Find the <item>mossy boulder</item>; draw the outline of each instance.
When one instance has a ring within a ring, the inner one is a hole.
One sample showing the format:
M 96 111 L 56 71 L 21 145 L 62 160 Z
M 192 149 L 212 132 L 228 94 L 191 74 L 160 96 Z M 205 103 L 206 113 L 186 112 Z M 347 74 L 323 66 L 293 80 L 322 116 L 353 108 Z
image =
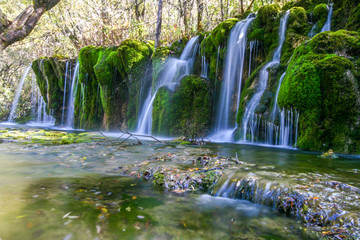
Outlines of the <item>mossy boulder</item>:
M 332 30 L 337 30 L 344 29 L 352 31 L 359 31 L 360 7 L 360 0 L 334 0 L 334 9 L 332 21 Z
M 144 42 L 136 40 L 126 40 L 118 47 L 97 47 L 89 46 L 82 49 L 79 56 L 80 66 L 80 83 L 87 89 L 85 92 L 85 101 L 80 100 L 81 94 L 79 89 L 77 96 L 77 115 L 84 128 L 97 128 L 101 126 L 106 129 L 112 129 L 120 127 L 133 129 L 136 124 L 137 114 L 139 110 L 139 92 L 144 78 L 151 63 L 150 59 L 153 53 L 154 47 L 151 42 Z M 84 106 L 80 106 L 84 101 Z
M 230 34 L 232 28 L 239 20 L 235 18 L 231 18 L 221 23 L 215 28 L 211 32 L 209 35 L 207 35 L 201 43 L 201 54 L 206 57 L 206 62 L 209 63 L 209 70 L 208 77 L 211 81 L 211 87 L 212 89 L 222 76 L 222 66 L 226 55 L 227 45 Z
M 300 7 L 294 7 L 290 9 L 290 14 L 288 22 L 286 37 L 283 47 L 283 53 L 281 59 L 281 63 L 287 64 L 293 53 L 294 49 L 298 46 L 303 42 L 308 39 L 307 35 L 309 31 L 311 26 L 308 22 L 307 14 L 304 8 Z
M 275 50 L 278 40 L 278 32 L 280 20 L 280 6 L 277 4 L 269 4 L 271 5 L 266 5 L 260 8 L 258 12 L 257 17 L 253 22 L 249 29 L 249 35 L 248 37 L 249 41 L 257 40 L 262 42 L 265 54 L 268 55 L 274 48 Z
M 181 135 L 193 140 L 204 137 L 209 129 L 211 124 L 212 110 L 211 97 L 209 91 L 209 84 L 206 80 L 194 75 L 191 75 L 183 78 L 177 88 L 172 92 L 165 88 L 161 88 L 158 92 L 154 102 L 153 113 L 153 124 L 152 133 L 156 135 L 177 136 Z
M 75 61 L 61 56 L 55 56 L 51 57 L 46 57 L 35 60 L 32 64 L 32 68 L 36 76 L 37 85 L 39 86 L 40 92 L 43 98 L 47 105 L 47 109 L 46 110 L 48 114 L 51 112 L 56 121 L 56 124 L 60 124 L 62 117 L 63 99 L 65 82 L 65 78 L 67 78 L 67 84 L 66 82 L 67 89 L 70 89 L 71 83 L 71 78 L 72 78 L 70 69 L 74 69 Z M 66 67 L 67 63 L 69 68 L 66 77 Z M 66 109 L 64 109 L 64 113 L 66 114 Z
M 300 123 L 298 145 L 301 149 L 316 150 L 333 149 L 337 152 L 352 153 L 360 153 L 359 123 L 360 119 L 360 103 L 359 72 L 356 68 L 355 63 L 360 55 L 360 35 L 355 32 L 348 32 L 343 30 L 336 32 L 329 32 L 318 34 L 311 40 L 296 48 L 280 90 L 278 102 L 281 108 L 296 109 L 300 114 Z

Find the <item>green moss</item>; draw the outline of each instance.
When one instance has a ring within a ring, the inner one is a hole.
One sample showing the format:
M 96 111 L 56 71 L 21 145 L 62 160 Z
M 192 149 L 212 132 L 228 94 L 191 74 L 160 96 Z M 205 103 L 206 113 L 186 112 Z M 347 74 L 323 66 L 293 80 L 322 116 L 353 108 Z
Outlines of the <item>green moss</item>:
M 153 179 L 154 177 L 153 184 L 156 186 L 160 188 L 165 188 L 165 183 L 164 174 L 159 172 L 158 172 L 154 174 Z
M 360 32 L 360 3 L 356 8 L 351 10 L 351 13 L 348 21 L 346 26 L 344 27 L 348 30 L 352 31 L 356 31 Z
M 55 56 L 53 57 L 45 58 L 41 58 L 34 61 L 32 65 L 32 68 L 36 76 L 37 83 L 39 87 L 42 96 L 47 104 L 47 113 L 53 112 L 56 120 L 56 124 L 60 124 L 63 102 L 63 94 L 64 90 L 65 78 L 66 77 L 71 80 L 70 71 L 68 72 L 68 76 L 65 76 L 67 62 L 69 62 L 69 68 L 74 66 L 74 62 L 61 56 Z
M 140 86 L 150 64 L 150 58 L 153 53 L 154 49 L 153 43 L 134 40 L 126 40 L 118 47 L 112 47 L 108 48 L 87 46 L 81 50 L 79 59 L 80 63 L 80 84 L 84 85 L 86 89 L 85 94 L 85 106 L 81 107 L 81 93 L 78 89 L 76 105 L 76 111 L 84 128 L 99 128 L 101 125 L 107 129 L 112 129 L 125 126 L 131 129 L 135 127 L 138 111 Z
M 281 59 L 282 64 L 283 63 L 287 63 L 291 56 L 292 56 L 294 49 L 307 39 L 308 39 L 307 34 L 309 31 L 311 26 L 308 23 L 308 18 L 305 9 L 301 7 L 294 7 L 290 9 L 290 14 L 288 22 L 286 37 L 283 47 L 283 51 Z
M 359 15 L 360 9 L 360 0 L 335 0 L 334 3 L 334 9 L 332 21 L 332 31 L 337 30 L 344 29 L 354 31 L 358 31 L 359 29 L 359 22 L 358 20 L 360 19 Z
M 226 48 L 232 27 L 240 20 L 233 18 L 222 22 L 215 28 L 211 32 L 201 43 L 201 51 L 202 55 L 206 57 L 206 60 L 209 64 L 209 70 L 208 77 L 211 81 L 210 84 L 212 89 L 215 84 L 219 83 L 217 78 L 222 75 L 222 67 L 224 60 L 226 52 Z M 218 57 L 218 51 L 220 47 L 219 60 Z
M 210 127 L 211 121 L 211 97 L 209 91 L 209 85 L 205 80 L 195 76 L 189 76 L 182 79 L 180 84 L 176 89 L 174 93 L 164 88 L 160 89 L 158 92 L 154 102 L 153 113 L 153 134 L 175 136 L 182 135 L 190 139 L 195 140 L 205 136 L 207 131 Z
M 160 47 L 156 48 L 154 53 L 152 57 L 152 64 L 153 82 L 152 86 L 154 87 L 156 86 L 158 82 L 158 78 L 162 68 L 166 60 L 171 54 L 171 49 L 168 47 Z
M 348 153 L 355 152 L 359 152 L 359 135 L 353 135 L 359 128 L 359 120 L 360 114 L 359 110 L 360 104 L 358 100 L 360 95 L 358 79 L 356 77 L 358 73 L 352 61 L 360 55 L 360 37 L 358 33 L 343 31 L 322 33 L 316 36 L 310 41 L 299 46 L 295 51 L 280 90 L 278 102 L 280 107 L 291 109 L 296 109 L 300 114 L 300 124 L 298 144 L 300 148 L 312 150 L 322 150 L 330 148 L 337 152 L 343 152 Z
M 280 20 L 280 6 L 277 4 L 269 4 L 271 5 L 266 5 L 260 8 L 258 12 L 257 17 L 253 22 L 249 29 L 249 35 L 248 37 L 249 41 L 255 40 L 260 41 L 263 47 L 266 56 L 270 54 L 276 47 L 278 42 L 278 32 Z

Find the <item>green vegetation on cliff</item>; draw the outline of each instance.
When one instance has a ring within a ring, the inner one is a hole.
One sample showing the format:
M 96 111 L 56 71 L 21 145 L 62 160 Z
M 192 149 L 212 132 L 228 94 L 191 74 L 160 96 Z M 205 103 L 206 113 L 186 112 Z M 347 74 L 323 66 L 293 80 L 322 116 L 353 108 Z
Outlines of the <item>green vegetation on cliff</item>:
M 108 48 L 102 47 L 94 47 L 90 46 L 86 47 L 81 50 L 79 59 L 80 63 L 80 82 L 86 86 L 84 112 L 79 107 L 79 98 L 77 98 L 77 110 L 83 123 L 85 128 L 94 128 L 102 126 L 107 129 L 119 127 L 128 127 L 133 129 L 136 123 L 139 101 L 139 94 L 142 82 L 147 72 L 154 46 L 152 42 L 143 42 L 135 40 L 126 40 L 118 47 L 112 47 Z
M 183 77 L 179 86 L 172 92 L 165 88 L 159 90 L 154 102 L 153 113 L 153 134 L 170 136 L 182 135 L 187 137 L 193 141 L 205 136 L 210 127 L 212 112 L 211 97 L 209 91 L 209 85 L 207 81 L 194 75 Z
M 51 57 L 42 58 L 35 60 L 32 65 L 32 68 L 36 76 L 37 82 L 38 87 L 39 85 L 40 92 L 44 99 L 47 104 L 47 113 L 53 112 L 53 116 L 56 120 L 56 124 L 60 124 L 62 112 L 63 101 L 64 85 L 65 83 L 66 65 L 69 60 L 69 68 L 74 66 L 74 62 L 66 58 L 59 56 L 55 56 Z M 71 78 L 70 71 L 68 72 L 67 80 Z M 67 82 L 67 86 L 70 85 L 70 81 Z
M 358 133 L 360 128 L 359 124 L 360 110 L 359 73 L 353 61 L 360 56 L 360 37 L 358 33 L 354 32 L 348 32 L 343 30 L 336 32 L 328 32 L 319 34 L 309 41 L 303 44 L 296 49 L 289 66 L 279 93 L 279 106 L 289 109 L 297 109 L 300 114 L 300 132 L 298 142 L 298 146 L 303 149 L 316 150 L 332 149 L 339 152 L 360 152 L 360 138 Z

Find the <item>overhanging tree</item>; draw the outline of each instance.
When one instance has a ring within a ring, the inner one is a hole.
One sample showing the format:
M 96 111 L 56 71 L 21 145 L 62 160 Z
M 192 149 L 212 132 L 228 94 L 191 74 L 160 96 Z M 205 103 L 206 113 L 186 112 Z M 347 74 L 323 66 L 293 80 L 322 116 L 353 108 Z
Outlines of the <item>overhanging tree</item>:
M 12 44 L 23 39 L 30 34 L 44 13 L 52 8 L 62 0 L 33 0 L 33 5 L 26 7 L 24 11 L 19 14 L 12 22 L 6 16 L 0 9 L 0 52 L 6 48 Z

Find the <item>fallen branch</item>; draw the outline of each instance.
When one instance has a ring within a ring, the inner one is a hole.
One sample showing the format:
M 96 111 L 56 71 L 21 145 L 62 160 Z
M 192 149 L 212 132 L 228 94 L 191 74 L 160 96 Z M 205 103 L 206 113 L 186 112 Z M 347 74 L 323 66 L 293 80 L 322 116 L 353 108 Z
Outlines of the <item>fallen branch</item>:
M 162 142 L 161 141 L 154 137 L 150 135 L 148 135 L 134 134 L 127 131 L 123 131 L 122 129 L 119 129 L 122 134 L 118 137 L 116 139 L 112 140 L 105 135 L 105 134 L 100 131 L 99 132 L 106 140 L 112 144 L 121 144 L 127 141 L 128 139 L 133 138 L 137 140 L 137 144 L 140 145 L 142 145 L 142 143 L 138 137 L 141 137 L 150 138 L 158 142 Z M 121 139 L 124 135 L 128 135 L 124 140 L 119 143 L 116 143 L 116 141 Z

